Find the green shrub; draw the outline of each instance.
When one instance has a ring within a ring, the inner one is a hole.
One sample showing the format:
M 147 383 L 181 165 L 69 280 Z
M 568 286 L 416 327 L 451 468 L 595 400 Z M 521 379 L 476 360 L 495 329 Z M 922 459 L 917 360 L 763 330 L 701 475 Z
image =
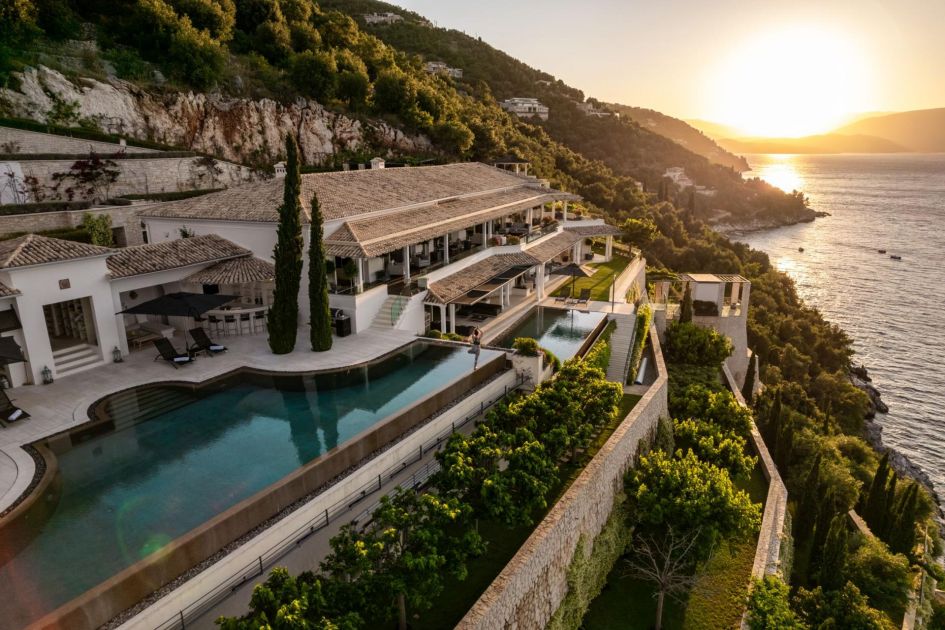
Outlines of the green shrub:
M 541 348 L 541 350 L 544 355 L 545 361 L 551 366 L 554 373 L 560 371 L 562 364 L 561 360 L 552 352 L 545 348 Z
M 642 360 L 643 351 L 649 336 L 648 334 L 650 326 L 652 322 L 652 309 L 647 305 L 643 305 L 638 310 L 635 325 L 634 340 L 629 361 L 629 368 L 627 382 L 631 383 L 637 378 L 637 374 Z
M 912 584 L 912 574 L 908 560 L 902 554 L 892 554 L 884 543 L 874 538 L 864 538 L 861 545 L 849 557 L 846 570 L 847 578 L 854 583 L 869 600 L 872 606 L 882 610 L 900 612 L 904 609 Z
M 441 331 L 435 329 L 431 329 L 424 333 L 425 337 L 433 339 L 442 339 L 443 337 Z
M 442 338 L 447 340 L 458 341 L 462 342 L 467 340 L 467 338 L 457 333 L 451 332 L 447 332 L 442 334 Z
M 169 201 L 176 201 L 200 196 L 224 190 L 223 188 L 214 188 L 210 189 L 165 192 L 157 193 L 146 193 L 121 195 L 123 199 L 134 200 Z
M 804 630 L 805 626 L 792 609 L 789 597 L 790 593 L 790 588 L 784 581 L 775 576 L 769 575 L 762 580 L 755 579 L 748 597 L 747 610 L 747 625 L 750 630 Z
M 89 201 L 50 201 L 46 202 L 21 204 L 10 204 L 0 206 L 0 216 L 18 215 L 39 213 L 84 210 L 90 208 L 93 204 Z
M 512 344 L 512 348 L 524 356 L 536 357 L 541 349 L 536 339 L 528 337 L 521 337 L 514 339 Z
M 616 322 L 611 321 L 585 355 L 584 359 L 588 364 L 601 370 L 606 373 L 610 360 L 612 349 L 610 342 L 610 338 L 616 326 Z
M 711 329 L 703 328 L 692 323 L 683 323 L 673 322 L 667 328 L 665 354 L 668 362 L 707 366 L 719 366 L 733 351 L 732 343 L 727 337 Z

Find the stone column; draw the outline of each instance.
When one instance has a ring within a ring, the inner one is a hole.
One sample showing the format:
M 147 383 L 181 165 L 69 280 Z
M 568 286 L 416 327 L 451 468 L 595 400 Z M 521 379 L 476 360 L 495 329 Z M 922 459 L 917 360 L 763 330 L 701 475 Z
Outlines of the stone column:
M 362 258 L 356 258 L 358 272 L 356 282 L 356 287 L 357 293 L 363 292 L 364 282 L 364 267 L 366 260 Z
M 538 267 L 536 274 L 536 289 L 537 299 L 540 301 L 544 299 L 545 275 L 545 263 L 541 263 Z
M 568 201 L 564 199 L 563 204 L 563 212 L 562 217 L 563 215 L 562 221 L 565 222 L 568 220 Z
M 440 331 L 444 332 L 448 329 L 447 320 L 447 308 L 445 304 L 441 304 L 439 307 L 440 311 Z
M 487 235 L 488 222 L 484 222 L 482 225 L 482 236 L 483 244 L 482 242 L 483 247 L 488 247 L 488 233 Z
M 410 282 L 410 245 L 403 247 L 403 267 L 404 273 L 403 275 L 405 283 Z
M 613 235 L 607 235 L 605 243 L 605 261 L 610 261 L 612 257 L 613 239 Z
M 449 258 L 449 233 L 443 236 L 444 242 L 444 265 L 448 265 L 450 261 Z
M 456 332 L 456 304 L 449 304 L 449 332 L 454 333 Z

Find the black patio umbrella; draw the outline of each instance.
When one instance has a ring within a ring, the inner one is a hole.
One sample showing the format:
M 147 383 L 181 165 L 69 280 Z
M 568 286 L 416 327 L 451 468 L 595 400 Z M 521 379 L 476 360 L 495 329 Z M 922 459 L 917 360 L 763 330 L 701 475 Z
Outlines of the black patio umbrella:
M 195 318 L 210 310 L 218 308 L 223 305 L 239 298 L 240 296 L 215 294 L 202 294 L 182 292 L 168 294 L 131 307 L 121 312 L 121 314 L 135 314 L 191 317 Z
M 26 361 L 21 349 L 12 337 L 0 337 L 0 365 L 6 365 Z
M 562 275 L 572 277 L 572 282 L 570 290 L 570 296 L 573 297 L 573 292 L 575 280 L 578 277 L 590 277 L 594 275 L 592 271 L 589 271 L 577 263 L 571 263 L 563 267 L 551 271 L 551 275 Z

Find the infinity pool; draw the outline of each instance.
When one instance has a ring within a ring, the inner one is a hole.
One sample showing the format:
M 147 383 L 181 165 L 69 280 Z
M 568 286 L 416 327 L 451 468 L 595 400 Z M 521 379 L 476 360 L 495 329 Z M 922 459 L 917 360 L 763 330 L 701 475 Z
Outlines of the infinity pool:
M 494 344 L 501 347 L 511 347 L 516 337 L 529 337 L 537 339 L 539 345 L 550 351 L 562 361 L 566 361 L 578 353 L 585 340 L 605 317 L 606 313 L 592 312 L 584 312 L 572 309 L 538 307 L 534 308 L 520 323 L 496 340 Z
M 0 628 L 18 628 L 88 590 L 208 520 L 382 420 L 473 370 L 473 359 L 464 348 L 418 343 L 374 365 L 318 375 L 286 376 L 240 372 L 203 390 L 172 386 L 139 388 L 107 397 L 100 406 L 113 422 L 114 430 L 81 443 L 58 456 L 62 495 L 51 517 L 40 525 L 42 531 L 22 549 L 12 550 L 0 539 L 0 562 L 12 556 L 0 569 Z M 500 353 L 483 350 L 480 366 Z

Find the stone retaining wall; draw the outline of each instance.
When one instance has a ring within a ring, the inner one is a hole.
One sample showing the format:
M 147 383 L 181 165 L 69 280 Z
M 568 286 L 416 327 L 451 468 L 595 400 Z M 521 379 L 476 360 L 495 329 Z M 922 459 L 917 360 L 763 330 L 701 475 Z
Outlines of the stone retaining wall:
M 484 630 L 544 628 L 568 593 L 567 572 L 581 539 L 595 540 L 612 512 L 615 497 L 623 490 L 623 477 L 637 451 L 638 443 L 654 432 L 659 418 L 667 415 L 667 375 L 655 329 L 651 327 L 650 337 L 657 360 L 658 378 L 615 431 L 604 445 L 457 626 L 461 630 Z
M 769 484 L 756 550 L 751 577 L 760 579 L 767 575 L 779 574 L 781 570 L 781 551 L 782 541 L 789 532 L 785 532 L 788 493 L 775 464 L 756 425 L 752 422 L 750 441 L 758 456 L 763 473 Z M 730 389 L 739 404 L 747 408 L 747 404 L 730 370 L 723 363 L 723 373 Z
M 80 226 L 86 212 L 94 215 L 107 214 L 112 218 L 112 228 L 123 228 L 123 236 L 115 243 L 118 247 L 144 244 L 139 218 L 136 212 L 147 205 L 139 203 L 128 206 L 97 207 L 78 211 L 41 212 L 30 214 L 0 216 L 0 237 L 18 233 L 33 233 L 49 230 L 74 228 Z

